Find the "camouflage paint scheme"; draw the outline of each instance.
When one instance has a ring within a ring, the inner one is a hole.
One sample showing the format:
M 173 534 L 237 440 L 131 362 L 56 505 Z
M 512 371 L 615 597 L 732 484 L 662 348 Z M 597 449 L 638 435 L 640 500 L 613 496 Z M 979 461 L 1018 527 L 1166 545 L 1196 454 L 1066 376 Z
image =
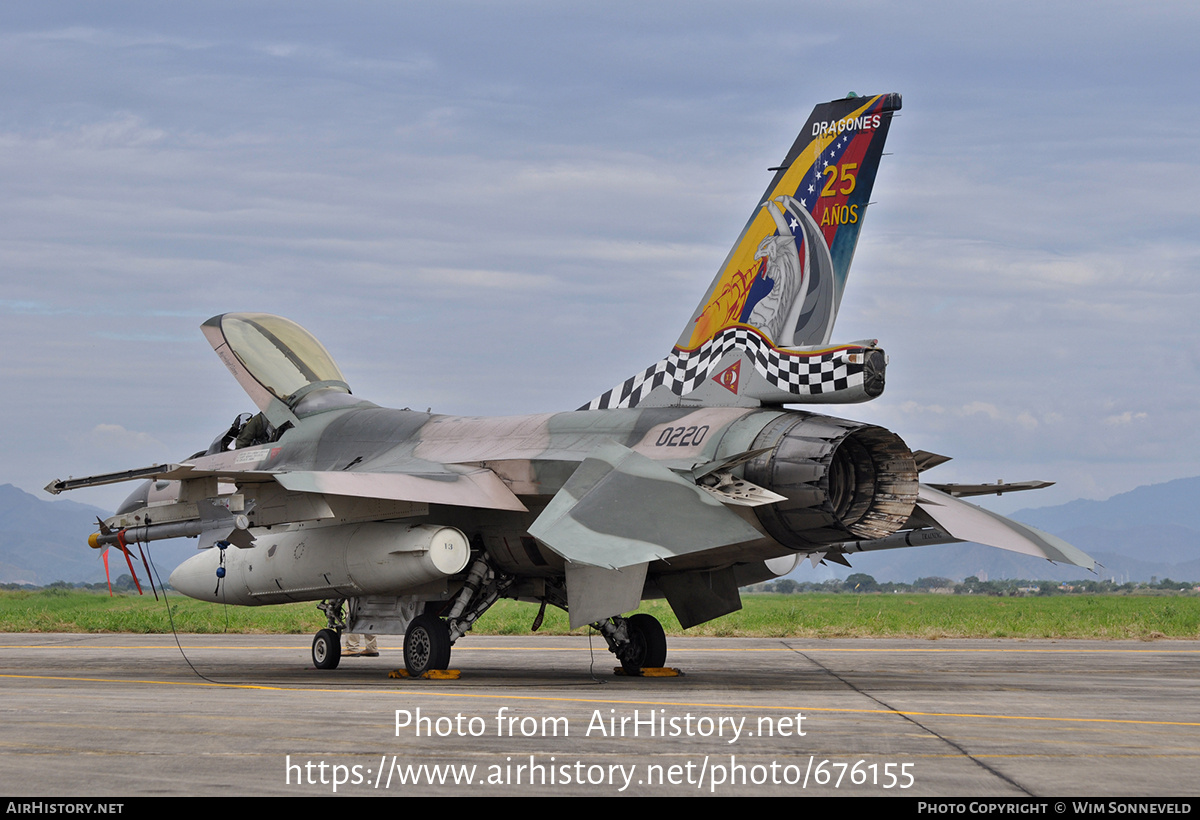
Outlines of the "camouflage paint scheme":
M 223 314 L 203 324 L 209 343 L 262 412 L 248 427 L 244 418 L 207 451 L 177 464 L 51 483 L 50 492 L 128 480 L 145 481 L 91 541 L 102 548 L 183 535 L 199 537 L 201 551 L 171 575 L 176 589 L 201 599 L 251 605 L 322 599 L 331 624 L 314 641 L 314 662 L 329 669 L 330 635 L 340 630 L 405 633 L 409 671 L 446 667 L 451 645 L 497 597 L 518 597 L 566 608 L 573 626 L 595 623 L 627 669 L 665 658 L 665 638 L 649 616 L 623 617 L 645 597 L 665 596 L 685 628 L 741 608 L 738 586 L 784 574 L 804 558 L 845 562 L 847 553 L 966 539 L 1091 568 L 1093 561 L 1066 542 L 960 501 L 960 496 L 1045 486 L 1040 482 L 1012 485 L 923 485 L 918 475 L 947 458 L 917 451 L 883 428 L 792 409 L 783 404 L 859 402 L 881 394 L 887 357 L 874 340 L 830 345 L 832 329 L 898 94 L 839 100 L 817 106 L 669 355 L 576 411 L 506 418 L 465 418 L 383 408 L 356 397 L 322 345 L 294 322 L 265 314 Z M 236 447 L 261 429 L 264 442 Z

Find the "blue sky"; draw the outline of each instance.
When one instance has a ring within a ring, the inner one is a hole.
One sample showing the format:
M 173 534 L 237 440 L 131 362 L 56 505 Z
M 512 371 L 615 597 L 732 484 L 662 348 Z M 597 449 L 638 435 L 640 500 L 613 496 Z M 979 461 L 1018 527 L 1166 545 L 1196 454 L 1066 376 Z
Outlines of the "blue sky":
M 479 416 L 572 409 L 667 353 L 813 105 L 851 92 L 902 92 L 905 108 L 893 124 L 834 339 L 879 338 L 892 357 L 885 396 L 838 413 L 886 425 L 916 447 L 955 456 L 930 481 L 1048 479 L 1060 484 L 1037 495 L 1000 498 L 997 510 L 1107 496 L 1144 484 L 1200 473 L 1200 344 L 1195 318 L 1200 312 L 1200 108 L 1193 98 L 1200 13 L 1194 4 L 726 3 L 86 3 L 0 7 L 0 370 L 7 387 L 0 479 L 33 492 L 53 479 L 179 459 L 203 447 L 249 403 L 208 347 L 197 326 L 215 313 L 252 309 L 289 315 L 328 346 L 356 393 L 381 404 Z M 74 499 L 111 507 L 126 488 L 77 492 Z

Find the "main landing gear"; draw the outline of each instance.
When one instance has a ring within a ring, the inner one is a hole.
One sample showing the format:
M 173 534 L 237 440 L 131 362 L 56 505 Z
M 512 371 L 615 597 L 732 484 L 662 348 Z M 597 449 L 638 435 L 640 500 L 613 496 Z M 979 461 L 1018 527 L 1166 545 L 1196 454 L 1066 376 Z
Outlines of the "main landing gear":
M 627 674 L 639 674 L 642 669 L 664 667 L 666 658 L 667 644 L 665 633 L 659 621 L 649 614 L 639 613 L 626 618 L 617 616 L 595 625 L 608 643 L 609 651 L 615 654 Z
M 460 590 L 447 606 L 430 602 L 425 613 L 415 617 L 406 629 L 404 641 L 404 656 L 406 670 L 411 677 L 418 677 L 429 671 L 448 669 L 452 645 L 469 631 L 477 619 L 493 605 L 500 596 L 515 581 L 512 577 L 496 571 L 484 555 L 479 555 L 472 564 Z M 445 610 L 445 618 L 439 617 L 439 610 Z
M 345 599 L 325 600 L 317 606 L 326 615 L 327 627 L 318 632 L 313 641 L 313 662 L 318 669 L 335 669 L 340 661 L 340 634 L 348 629 L 358 630 L 367 603 L 373 608 L 370 622 L 388 627 L 383 634 L 404 634 L 404 658 L 406 670 L 411 677 L 419 677 L 429 671 L 448 669 L 453 644 L 471 630 L 474 623 L 514 582 L 515 578 L 492 569 L 485 555 L 480 555 L 474 561 L 458 592 L 448 601 L 414 601 L 410 598 L 357 598 L 350 600 L 349 619 L 344 614 Z
M 433 614 L 426 613 L 418 616 L 408 626 L 404 638 L 404 658 L 406 670 L 410 676 L 417 677 L 430 670 L 443 670 L 448 668 L 451 652 L 451 643 L 450 630 L 447 623 Z
M 427 672 L 448 669 L 453 644 L 470 630 L 474 623 L 513 583 L 513 577 L 495 572 L 481 555 L 472 566 L 459 592 L 447 602 L 408 603 L 396 598 L 399 607 L 390 620 L 395 633 L 404 628 L 404 663 L 409 676 L 420 677 Z M 613 616 L 593 625 L 601 634 L 627 674 L 637 675 L 646 669 L 661 669 L 666 663 L 667 643 L 662 624 L 652 615 L 641 613 L 627 617 Z M 322 670 L 338 668 L 341 656 L 340 636 L 348 627 L 343 612 L 346 599 L 332 599 L 317 605 L 327 618 L 327 627 L 319 631 L 313 639 L 312 654 L 314 666 Z M 548 603 L 567 610 L 565 592 L 548 584 L 542 606 Z M 351 602 L 351 621 L 355 624 L 362 620 L 362 598 Z M 353 615 L 356 603 L 360 607 L 358 615 Z M 542 621 L 540 612 L 533 629 Z

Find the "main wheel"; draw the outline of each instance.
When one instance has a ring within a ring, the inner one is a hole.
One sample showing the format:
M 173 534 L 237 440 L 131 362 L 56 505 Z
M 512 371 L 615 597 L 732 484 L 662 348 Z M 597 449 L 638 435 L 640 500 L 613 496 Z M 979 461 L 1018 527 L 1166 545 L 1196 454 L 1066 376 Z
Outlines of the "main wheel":
M 451 646 L 448 626 L 441 619 L 429 614 L 422 614 L 413 619 L 406 631 L 404 641 L 404 657 L 406 669 L 410 676 L 417 677 L 428 671 L 446 669 L 449 665 Z
M 628 673 L 637 673 L 643 668 L 659 668 L 665 665 L 667 646 L 665 633 L 659 621 L 649 614 L 639 613 L 626 619 L 626 626 L 630 641 L 619 656 L 622 666 Z
M 312 656 L 315 667 L 319 669 L 334 669 L 339 665 L 341 654 L 340 635 L 333 629 L 322 629 L 315 635 L 312 646 Z

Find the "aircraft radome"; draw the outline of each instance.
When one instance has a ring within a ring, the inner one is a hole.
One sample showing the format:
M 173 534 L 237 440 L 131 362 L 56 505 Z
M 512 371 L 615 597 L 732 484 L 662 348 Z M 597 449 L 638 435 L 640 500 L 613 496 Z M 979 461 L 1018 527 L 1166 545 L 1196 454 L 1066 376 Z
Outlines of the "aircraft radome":
M 203 334 L 261 412 L 243 415 L 207 449 L 182 462 L 50 483 L 50 493 L 122 481 L 144 481 L 89 541 L 93 547 L 129 550 L 140 541 L 198 536 L 200 551 L 171 574 L 173 588 L 196 599 L 247 606 L 318 600 L 329 622 L 313 639 L 313 660 L 321 669 L 338 666 L 340 631 L 404 635 L 405 664 L 412 675 L 448 667 L 452 646 L 496 600 L 507 596 L 566 609 L 572 628 L 593 623 L 627 671 L 664 666 L 668 646 L 659 622 L 647 614 L 628 615 L 644 598 L 665 597 L 685 629 L 740 609 L 739 587 L 788 573 L 803 559 L 845 562 L 848 553 L 968 540 L 1090 568 L 1095 562 L 1064 541 L 959 500 L 963 496 L 1036 488 L 1045 484 L 924 485 L 918 475 L 948 459 L 908 447 L 898 435 L 880 427 L 786 407 L 864 402 L 883 393 L 887 356 L 875 340 L 832 343 L 833 327 L 892 117 L 902 104 L 898 93 L 835 100 L 816 107 L 668 355 L 574 411 L 521 417 L 469 418 L 383 408 L 355 395 L 325 347 L 293 321 L 267 314 L 227 313 L 204 322 Z

